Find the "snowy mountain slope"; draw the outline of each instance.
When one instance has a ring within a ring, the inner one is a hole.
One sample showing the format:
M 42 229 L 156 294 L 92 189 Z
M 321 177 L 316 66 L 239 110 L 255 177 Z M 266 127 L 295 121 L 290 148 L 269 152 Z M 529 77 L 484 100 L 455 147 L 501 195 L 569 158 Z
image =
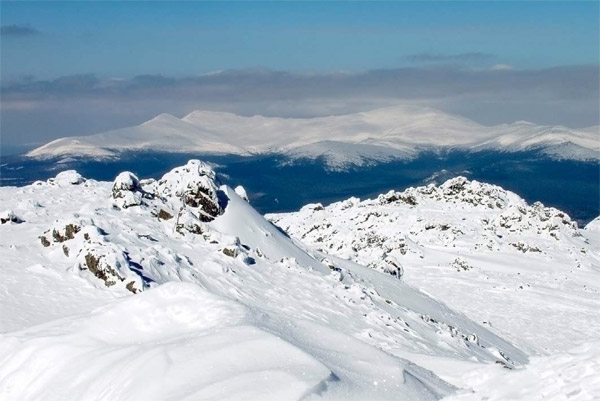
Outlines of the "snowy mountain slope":
M 120 151 L 143 151 L 147 150 L 179 152 L 192 152 L 204 149 L 211 153 L 241 154 L 246 152 L 236 146 L 221 141 L 218 134 L 194 125 L 169 114 L 162 114 L 138 126 L 114 130 L 90 136 L 58 139 L 27 153 L 31 157 L 40 157 L 85 156 L 99 158 L 108 158 L 117 156 Z
M 341 168 L 349 164 L 361 165 L 368 162 L 410 158 L 420 151 L 455 148 L 475 151 L 486 150 L 515 151 L 540 150 L 549 157 L 582 160 L 598 160 L 600 152 L 597 130 L 574 130 L 557 126 L 539 126 L 524 122 L 487 127 L 466 119 L 431 109 L 412 106 L 397 106 L 360 113 L 314 118 L 245 117 L 223 112 L 195 111 L 180 119 L 165 113 L 141 125 L 89 136 L 58 139 L 29 152 L 27 156 L 40 159 L 62 157 L 91 157 L 100 159 L 114 157 L 125 151 L 159 151 L 214 154 L 248 154 L 263 153 L 286 154 L 290 159 L 324 157 L 331 168 Z
M 266 216 L 296 238 L 318 250 L 394 275 L 404 273 L 403 280 L 484 325 L 530 354 L 547 354 L 569 350 L 583 342 L 600 337 L 600 320 L 596 317 L 600 304 L 600 249 L 592 234 L 594 224 L 582 231 L 564 212 L 538 204 L 529 205 L 515 194 L 495 186 L 458 177 L 438 186 L 410 188 L 403 192 L 390 192 L 375 199 L 362 201 L 353 198 L 324 207 L 319 204 L 306 205 L 300 212 Z
M 1 220 L 0 267 L 3 279 L 0 284 L 0 398 L 13 399 L 170 399 L 437 399 L 454 391 L 453 387 L 416 363 L 424 357 L 446 361 L 510 368 L 518 368 L 527 362 L 527 356 L 500 336 L 392 276 L 307 249 L 272 226 L 237 194 L 244 192 L 219 185 L 213 170 L 203 162 L 194 161 L 174 169 L 158 180 L 140 180 L 131 173 L 122 173 L 112 183 L 87 180 L 73 171 L 63 172 L 53 179 L 20 188 L 0 187 Z

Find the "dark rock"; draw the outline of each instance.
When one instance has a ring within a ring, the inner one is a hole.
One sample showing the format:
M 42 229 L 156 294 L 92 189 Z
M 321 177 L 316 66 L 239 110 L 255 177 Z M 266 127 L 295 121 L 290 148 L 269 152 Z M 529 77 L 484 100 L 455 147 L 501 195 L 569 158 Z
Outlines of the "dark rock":
M 44 247 L 49 247 L 51 244 L 49 240 L 44 236 L 39 236 L 41 243 Z
M 173 218 L 173 215 L 163 209 L 160 209 L 158 213 L 158 219 L 161 220 L 169 220 Z

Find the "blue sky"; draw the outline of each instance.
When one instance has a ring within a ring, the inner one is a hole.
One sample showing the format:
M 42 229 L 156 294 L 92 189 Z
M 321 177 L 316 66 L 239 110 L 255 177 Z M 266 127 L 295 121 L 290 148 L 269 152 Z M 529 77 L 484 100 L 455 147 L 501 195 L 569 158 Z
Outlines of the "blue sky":
M 36 32 L 30 35 L 2 35 L 2 77 L 13 79 L 25 75 L 46 78 L 82 73 L 94 73 L 104 76 L 127 77 L 143 74 L 192 75 L 215 70 L 265 67 L 276 70 L 313 71 L 362 70 L 424 64 L 410 55 L 426 54 L 438 56 L 438 61 L 459 62 L 457 57 L 446 60 L 441 57 L 475 53 L 486 56 L 463 61 L 474 67 L 505 63 L 516 68 L 535 68 L 552 66 L 597 63 L 599 47 L 598 30 L 598 2 L 383 2 L 328 3 L 306 2 L 292 3 L 168 2 L 8 2 L 2 1 L 2 26 L 27 26 Z
M 5 154 L 34 147 L 61 136 L 85 135 L 140 123 L 164 111 L 179 116 L 197 109 L 227 111 L 245 115 L 257 114 L 301 117 L 355 112 L 402 103 L 433 107 L 490 125 L 522 120 L 543 124 L 558 124 L 577 128 L 600 124 L 599 1 L 551 2 L 538 1 L 516 2 L 429 2 L 135 2 L 38 2 L 0 1 L 1 21 L 0 153 Z

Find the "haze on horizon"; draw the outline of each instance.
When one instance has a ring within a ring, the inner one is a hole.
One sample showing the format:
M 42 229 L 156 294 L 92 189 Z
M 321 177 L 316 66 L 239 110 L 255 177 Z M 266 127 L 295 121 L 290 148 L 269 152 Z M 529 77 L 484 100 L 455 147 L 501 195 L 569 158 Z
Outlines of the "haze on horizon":
M 138 124 L 164 111 L 180 117 L 196 109 L 224 111 L 252 115 L 308 117 L 362 111 L 400 103 L 429 106 L 491 125 L 521 120 L 580 128 L 599 124 L 599 2 L 530 2 L 514 3 L 484 2 L 446 3 L 429 2 L 373 3 L 230 3 L 196 2 L 174 3 L 152 2 L 99 3 L 95 2 L 1 2 L 1 154 L 29 149 L 59 137 L 88 134 Z

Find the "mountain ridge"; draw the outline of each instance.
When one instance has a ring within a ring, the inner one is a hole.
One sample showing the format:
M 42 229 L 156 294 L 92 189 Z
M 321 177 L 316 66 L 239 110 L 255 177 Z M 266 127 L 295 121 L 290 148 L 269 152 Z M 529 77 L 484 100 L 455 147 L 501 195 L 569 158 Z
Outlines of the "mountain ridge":
M 424 107 L 402 105 L 351 114 L 309 118 L 289 118 L 256 116 L 246 117 L 231 113 L 196 110 L 180 118 L 165 112 L 137 126 L 123 128 L 88 136 L 60 138 L 26 153 L 27 157 L 38 159 L 69 157 L 89 157 L 97 159 L 118 158 L 123 151 L 160 151 L 183 153 L 249 155 L 256 154 L 281 154 L 292 160 L 300 158 L 314 159 L 327 155 L 328 166 L 334 168 L 380 161 L 410 158 L 422 151 L 455 148 L 471 151 L 491 150 L 508 151 L 539 150 L 541 155 L 552 158 L 578 160 L 600 160 L 597 127 L 576 130 L 560 126 L 543 126 L 525 122 L 518 122 L 488 127 L 463 117 Z

